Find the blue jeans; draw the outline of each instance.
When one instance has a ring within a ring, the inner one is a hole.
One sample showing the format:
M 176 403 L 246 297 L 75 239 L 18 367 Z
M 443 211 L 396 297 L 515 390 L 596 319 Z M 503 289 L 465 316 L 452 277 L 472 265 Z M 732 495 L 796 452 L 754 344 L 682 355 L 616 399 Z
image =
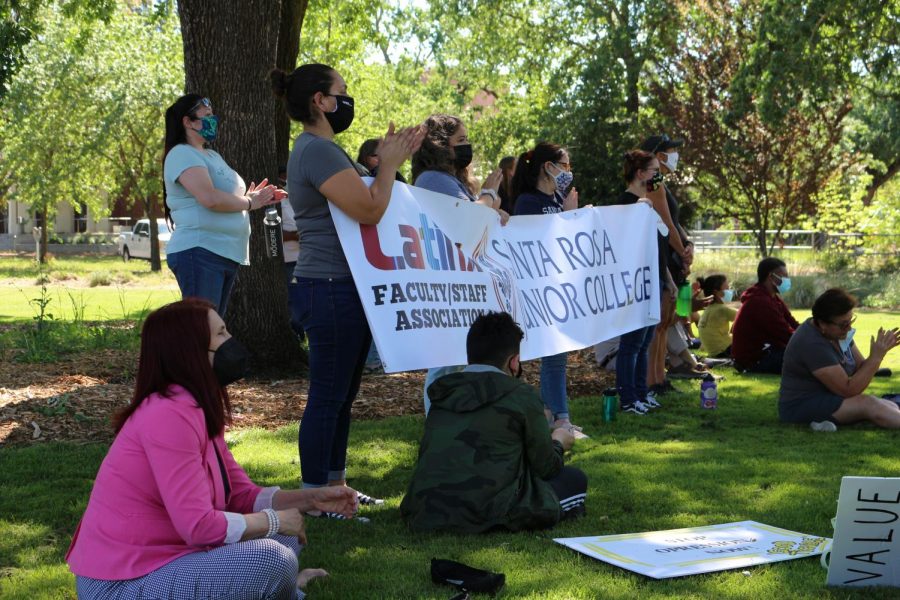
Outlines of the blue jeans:
M 298 439 L 303 487 L 320 487 L 330 482 L 344 479 L 352 403 L 358 392 L 365 359 L 371 343 L 371 333 L 355 286 L 351 278 L 335 279 L 314 279 L 298 277 L 290 290 L 292 311 L 295 319 L 303 325 L 309 344 L 309 388 L 307 404 L 301 420 Z
M 196 247 L 166 255 L 167 264 L 175 276 L 183 298 L 198 297 L 210 301 L 216 308 L 217 313 L 224 318 L 229 297 L 232 289 L 239 265 L 238 263 L 200 247 Z
M 754 373 L 763 373 L 781 375 L 785 349 L 772 347 L 771 346 L 766 349 L 758 362 L 754 365 L 744 368 L 747 372 Z
M 618 353 L 616 357 L 616 385 L 622 407 L 627 407 L 639 400 L 643 402 L 646 398 L 648 393 L 647 377 L 648 363 L 648 348 L 653 338 L 655 326 L 649 326 L 621 335 Z
M 567 400 L 566 381 L 567 352 L 541 358 L 540 383 L 541 396 L 545 405 L 553 414 L 553 419 L 569 419 L 569 413 Z
M 378 352 L 377 347 L 373 342 L 370 346 L 366 359 L 366 368 L 377 368 L 381 367 L 381 363 L 380 356 Z

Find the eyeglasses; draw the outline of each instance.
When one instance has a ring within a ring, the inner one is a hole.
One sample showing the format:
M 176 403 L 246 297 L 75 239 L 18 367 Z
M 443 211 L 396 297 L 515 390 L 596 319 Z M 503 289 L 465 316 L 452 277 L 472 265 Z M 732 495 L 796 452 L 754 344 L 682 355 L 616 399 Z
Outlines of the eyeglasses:
M 564 171 L 571 172 L 571 166 L 569 162 L 556 162 L 555 164 Z
M 832 321 L 826 321 L 829 323 L 838 327 L 843 330 L 848 330 L 852 327 L 856 320 L 856 316 L 854 316 L 850 319 L 845 321 L 838 322 Z
M 193 114 L 196 110 L 202 106 L 212 109 L 211 102 L 209 99 L 204 97 L 199 100 L 188 112 L 189 114 Z

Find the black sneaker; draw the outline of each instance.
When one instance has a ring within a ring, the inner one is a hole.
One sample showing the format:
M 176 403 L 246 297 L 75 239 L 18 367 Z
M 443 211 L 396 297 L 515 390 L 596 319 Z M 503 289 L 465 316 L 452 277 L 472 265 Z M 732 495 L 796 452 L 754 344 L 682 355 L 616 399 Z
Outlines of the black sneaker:
M 634 403 L 620 407 L 620 412 L 625 413 L 629 413 L 638 415 L 642 416 L 647 414 L 648 410 L 644 404 L 638 401 L 634 402 Z
M 369 523 L 370 519 L 356 515 L 349 517 L 337 512 L 321 511 L 311 511 L 304 514 L 308 517 L 338 520 L 351 520 L 363 523 Z
M 561 516 L 560 521 L 567 521 L 577 519 L 586 516 L 586 509 L 583 503 L 563 512 Z
M 361 505 L 380 505 L 384 504 L 384 500 L 382 499 L 372 497 L 363 493 L 357 491 L 358 503 Z

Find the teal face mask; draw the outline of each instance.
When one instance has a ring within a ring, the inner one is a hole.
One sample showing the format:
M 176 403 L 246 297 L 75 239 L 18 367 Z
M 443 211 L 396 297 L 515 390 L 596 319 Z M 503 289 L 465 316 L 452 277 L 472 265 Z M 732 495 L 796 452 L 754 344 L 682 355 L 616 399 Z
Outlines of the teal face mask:
M 732 301 L 734 296 L 734 290 L 729 288 L 729 289 L 724 290 L 722 300 L 724 303 L 728 303 Z
M 782 277 L 780 283 L 776 287 L 779 294 L 784 294 L 788 292 L 791 288 L 791 278 L 784 276 L 786 277 Z
M 201 123 L 201 129 L 195 131 L 207 142 L 211 142 L 216 139 L 219 120 L 219 117 L 212 115 L 207 115 L 198 119 Z

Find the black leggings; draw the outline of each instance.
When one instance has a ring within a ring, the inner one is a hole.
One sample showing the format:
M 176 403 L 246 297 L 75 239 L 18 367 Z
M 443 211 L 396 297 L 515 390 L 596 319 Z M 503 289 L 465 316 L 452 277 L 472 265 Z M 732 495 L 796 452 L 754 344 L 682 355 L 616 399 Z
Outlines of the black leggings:
M 588 482 L 585 473 L 579 469 L 569 466 L 563 466 L 557 475 L 552 478 L 548 481 L 556 494 L 560 502 L 561 508 L 564 513 L 584 505 Z

